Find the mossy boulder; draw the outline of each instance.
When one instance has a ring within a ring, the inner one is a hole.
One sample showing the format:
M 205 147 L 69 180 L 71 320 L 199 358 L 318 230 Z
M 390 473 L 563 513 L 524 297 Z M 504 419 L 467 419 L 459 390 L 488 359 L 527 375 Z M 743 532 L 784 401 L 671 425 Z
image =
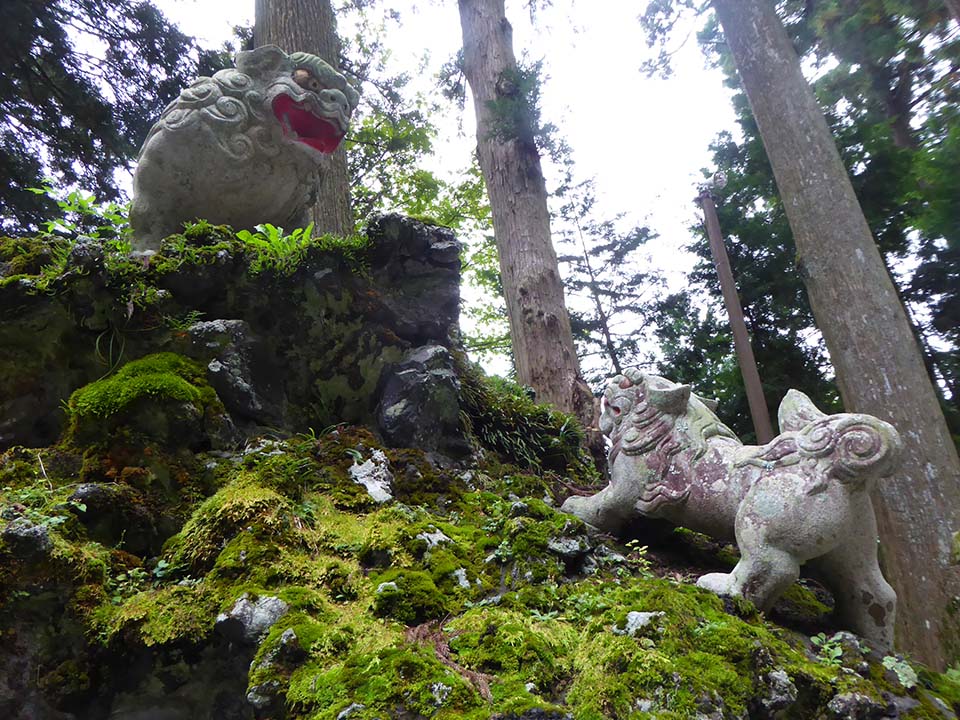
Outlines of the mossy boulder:
M 444 603 L 444 598 L 428 573 L 423 571 L 396 569 L 375 577 L 376 587 L 374 599 L 374 611 L 377 616 L 394 619 L 406 625 L 418 625 L 430 620 L 438 620 L 447 614 L 448 610 Z
M 120 436 L 132 442 L 152 442 L 171 447 L 184 447 L 193 451 L 209 446 L 230 433 L 230 423 L 215 393 L 206 382 L 204 370 L 194 361 L 173 353 L 157 353 L 125 364 L 115 373 L 75 391 L 68 402 L 70 421 L 68 433 L 71 442 L 80 445 L 114 442 Z

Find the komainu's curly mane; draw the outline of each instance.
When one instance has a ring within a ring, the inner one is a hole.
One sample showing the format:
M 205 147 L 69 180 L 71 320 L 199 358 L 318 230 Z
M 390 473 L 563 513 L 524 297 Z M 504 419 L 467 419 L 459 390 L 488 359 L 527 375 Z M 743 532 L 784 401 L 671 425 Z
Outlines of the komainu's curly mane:
M 707 450 L 707 439 L 720 436 L 739 442 L 736 436 L 697 395 L 690 394 L 682 413 L 676 414 L 661 409 L 652 401 L 650 389 L 645 382 L 645 378 L 667 384 L 667 380 L 654 376 L 631 377 L 629 371 L 627 375 L 617 376 L 604 392 L 604 399 L 609 407 L 615 397 L 627 398 L 631 409 L 614 422 L 614 429 L 610 436 L 615 445 L 625 454 L 634 455 L 646 453 L 652 450 L 661 450 L 661 446 L 672 444 L 669 436 L 681 420 L 684 427 L 678 428 L 694 451 L 694 457 L 699 458 Z
M 676 412 L 664 409 L 658 405 L 657 392 L 685 387 L 676 385 L 665 379 L 628 370 L 626 374 L 615 378 L 604 392 L 606 422 L 610 430 L 609 434 L 612 444 L 609 459 L 611 467 L 620 454 L 635 456 L 643 455 L 651 471 L 640 501 L 651 513 L 665 504 L 676 504 L 685 500 L 689 492 L 689 484 L 682 474 L 669 472 L 675 458 L 682 450 L 691 450 L 689 461 L 696 461 L 708 450 L 708 439 L 720 436 L 740 443 L 734 434 L 698 396 L 687 393 L 682 397 Z M 663 386 L 654 387 L 651 383 Z

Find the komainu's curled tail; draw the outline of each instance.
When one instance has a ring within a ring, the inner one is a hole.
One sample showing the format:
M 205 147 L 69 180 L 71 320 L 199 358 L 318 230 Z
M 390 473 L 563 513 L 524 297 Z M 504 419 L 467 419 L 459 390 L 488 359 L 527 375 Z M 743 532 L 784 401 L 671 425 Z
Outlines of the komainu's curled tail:
M 859 486 L 869 481 L 888 476 L 898 464 L 903 446 L 899 434 L 892 425 L 873 416 L 855 413 L 828 415 L 818 410 L 807 396 L 797 390 L 790 390 L 780 405 L 778 419 L 783 438 L 794 440 L 799 458 L 815 458 L 828 466 L 827 474 L 843 483 Z

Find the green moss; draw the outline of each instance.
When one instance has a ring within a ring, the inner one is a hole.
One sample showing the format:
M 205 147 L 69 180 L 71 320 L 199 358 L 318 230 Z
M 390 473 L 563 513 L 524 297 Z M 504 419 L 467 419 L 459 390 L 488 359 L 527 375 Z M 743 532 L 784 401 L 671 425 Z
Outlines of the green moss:
M 91 416 L 106 418 L 121 412 L 138 400 L 145 398 L 180 401 L 197 405 L 213 400 L 212 391 L 206 384 L 203 370 L 196 362 L 172 353 L 159 353 L 125 364 L 115 375 L 90 384 L 74 392 L 69 401 L 70 412 L 76 419 Z
M 75 660 L 66 660 L 48 672 L 38 678 L 37 686 L 45 692 L 58 697 L 62 697 L 82 693 L 90 689 L 91 681 L 87 669 Z
M 441 618 L 449 612 L 450 608 L 445 598 L 439 591 L 430 575 L 423 571 L 392 569 L 373 578 L 376 588 L 374 599 L 374 611 L 376 615 L 393 619 L 410 626 L 418 625 L 427 621 Z
M 296 708 L 314 720 L 333 720 L 351 704 L 361 704 L 364 708 L 352 714 L 352 718 L 368 719 L 389 714 L 401 714 L 414 717 L 453 718 L 487 718 L 489 713 L 481 709 L 484 704 L 475 688 L 464 678 L 440 662 L 434 650 L 428 647 L 404 645 L 386 648 L 374 653 L 352 653 L 344 662 L 325 668 L 313 667 L 297 673 L 292 680 L 288 696 Z
M 538 621 L 529 612 L 495 607 L 467 611 L 446 626 L 453 636 L 449 646 L 456 654 L 458 662 L 471 670 L 495 677 L 491 687 L 494 697 L 529 696 L 526 685 L 532 682 L 539 694 L 547 698 L 557 698 L 572 674 L 572 654 L 579 641 L 579 632 L 571 624 L 549 620 Z
M 258 543 L 294 541 L 296 530 L 292 523 L 293 507 L 289 501 L 275 491 L 262 486 L 246 473 L 241 473 L 238 478 L 201 504 L 186 523 L 182 531 L 170 540 L 165 550 L 174 566 L 182 565 L 196 572 L 203 572 L 212 568 L 220 554 L 232 540 L 243 533 L 250 534 Z M 241 538 L 226 555 L 223 573 L 231 574 L 231 558 L 240 555 L 249 541 Z
M 213 628 L 216 617 L 224 603 L 224 596 L 212 588 L 202 585 L 192 586 L 176 586 L 142 592 L 126 600 L 118 606 L 108 603 L 103 604 L 94 614 L 94 625 L 102 642 L 108 644 L 120 635 L 146 646 L 162 645 L 178 642 L 198 642 L 207 637 Z
M 722 702 L 724 716 L 747 716 L 751 700 L 765 692 L 762 677 L 775 667 L 785 670 L 801 695 L 788 717 L 816 717 L 837 692 L 902 693 L 874 662 L 869 678 L 819 662 L 807 654 L 804 637 L 776 626 L 749 606 L 738 607 L 692 585 L 654 578 L 637 563 L 608 564 L 598 552 L 590 576 L 577 575 L 550 547 L 554 538 L 586 538 L 583 524 L 542 501 L 552 494 L 554 477 L 546 466 L 573 468 L 579 455 L 550 450 L 533 465 L 510 455 L 511 439 L 496 447 L 512 465 L 495 461 L 471 469 L 469 491 L 459 474 L 434 467 L 417 450 L 385 449 L 367 429 L 342 426 L 316 436 L 297 436 L 230 459 L 175 450 L 194 460 L 163 478 L 146 457 L 176 452 L 153 445 L 75 448 L 73 459 L 45 449 L 43 473 L 33 451 L 17 450 L 0 457 L 0 501 L 53 520 L 51 557 L 31 567 L 15 562 L 0 544 L 0 588 L 10 596 L 1 611 L 23 608 L 41 588 L 55 587 L 91 638 L 122 654 L 144 645 L 173 652 L 209 643 L 216 616 L 243 594 L 280 596 L 290 607 L 259 646 L 247 679 L 250 686 L 276 681 L 289 720 L 335 719 L 350 704 L 364 705 L 350 717 L 357 720 L 398 716 L 482 720 L 537 709 L 585 719 L 693 717 Z M 87 450 L 81 479 L 112 480 L 141 491 L 169 517 L 174 499 L 147 492 L 159 484 L 194 488 L 181 499 L 185 523 L 166 545 L 160 564 L 88 542 L 83 528 L 62 505 L 77 480 L 79 452 Z M 201 369 L 176 356 L 156 356 L 116 375 L 128 384 L 158 373 L 170 381 L 146 399 L 205 406 Z M 383 449 L 394 477 L 395 502 L 378 506 L 349 476 L 349 467 Z M 530 435 L 538 443 L 562 442 L 550 417 L 537 414 L 527 423 L 518 404 L 513 421 L 487 407 L 491 431 Z M 79 395 L 90 418 L 117 417 L 139 401 L 95 383 Z M 921 672 L 914 717 L 935 718 L 928 690 L 956 703 L 960 694 L 950 677 Z M 60 694 L 84 691 L 84 665 L 58 665 L 45 666 L 40 682 Z M 616 633 L 631 611 L 664 613 L 632 637 Z M 791 604 L 816 612 L 823 607 L 799 585 L 786 595 Z M 220 229 L 187 230 L 184 244 L 219 240 Z M 303 653 L 292 661 L 280 648 L 286 630 L 294 632 Z M 513 390 L 496 390 L 524 402 Z M 199 470 L 216 458 L 216 468 Z
M 70 245 L 67 239 L 52 235 L 40 235 L 32 237 L 13 238 L 0 236 L 0 262 L 10 263 L 6 272 L 6 276 L 39 276 L 45 272 L 62 272 Z
M 956 666 L 943 674 L 934 672 L 928 669 L 921 669 L 918 674 L 920 686 L 934 693 L 943 699 L 953 708 L 954 712 L 960 711 L 960 666 Z
M 779 612 L 801 623 L 811 623 L 826 618 L 832 612 L 831 608 L 821 602 L 809 588 L 799 583 L 794 583 L 781 597 L 776 604 Z

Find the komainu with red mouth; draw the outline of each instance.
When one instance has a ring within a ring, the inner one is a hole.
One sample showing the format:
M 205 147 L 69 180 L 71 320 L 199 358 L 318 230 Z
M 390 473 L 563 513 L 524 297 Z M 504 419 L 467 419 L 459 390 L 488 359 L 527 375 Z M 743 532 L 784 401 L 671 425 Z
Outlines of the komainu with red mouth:
M 307 213 L 314 200 L 323 156 L 335 151 L 344 137 L 360 96 L 343 77 L 318 57 L 305 53 L 288 54 L 272 45 L 236 55 L 236 68 L 219 71 L 212 77 L 199 77 L 166 109 L 145 140 L 134 176 L 133 201 L 130 216 L 136 251 L 148 254 L 156 250 L 162 238 L 181 230 L 184 222 L 201 219 L 242 229 L 266 222 L 289 228 L 308 224 Z

